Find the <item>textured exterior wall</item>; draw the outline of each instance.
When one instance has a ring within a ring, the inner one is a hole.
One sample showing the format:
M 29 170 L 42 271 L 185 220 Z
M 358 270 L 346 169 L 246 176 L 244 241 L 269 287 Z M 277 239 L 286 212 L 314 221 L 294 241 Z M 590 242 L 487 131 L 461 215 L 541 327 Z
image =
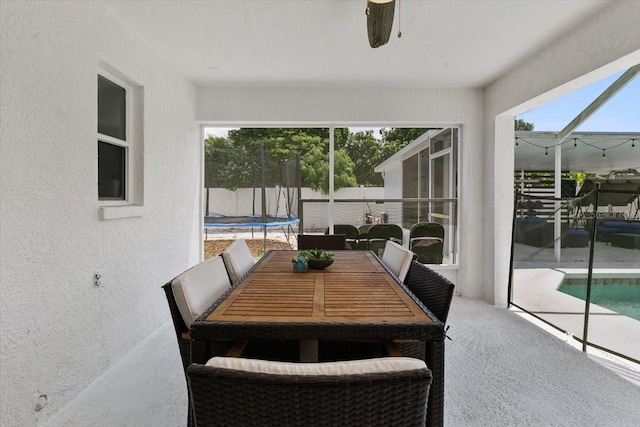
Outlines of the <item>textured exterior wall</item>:
M 624 70 L 640 62 L 640 1 L 616 1 L 596 15 L 537 53 L 488 87 L 486 91 L 485 122 L 485 170 L 491 172 L 486 174 L 484 186 L 487 203 L 484 204 L 486 268 L 483 281 L 485 299 L 500 305 L 506 305 L 509 268 L 509 249 L 511 241 L 511 231 L 504 224 L 510 224 L 513 206 L 513 131 L 507 123 L 514 116 L 541 105 L 550 100 L 569 93 L 619 71 Z
M 214 88 L 200 87 L 197 91 L 197 119 L 203 123 L 224 127 L 250 125 L 289 126 L 293 125 L 326 126 L 332 125 L 367 126 L 414 126 L 418 127 L 456 125 L 461 125 L 459 202 L 460 246 L 460 267 L 456 280 L 456 291 L 469 298 L 479 298 L 483 296 L 483 289 L 477 278 L 483 268 L 483 214 L 478 207 L 483 205 L 483 139 L 484 91 L 480 89 L 429 89 L 373 88 L 366 89 L 342 88 Z
M 101 2 L 1 2 L 1 178 L 0 182 L 1 326 L 1 389 L 0 426 L 40 425 L 120 360 L 169 318 L 165 297 L 159 286 L 200 259 L 200 131 L 195 121 L 195 98 L 193 85 L 179 78 Z M 144 216 L 107 221 L 98 219 L 97 180 L 97 71 L 101 60 L 144 86 Z M 93 274 L 96 269 L 103 271 L 102 287 L 94 287 Z M 35 412 L 36 397 L 47 395 L 47 406 Z M 157 366 L 158 370 L 182 369 L 177 358 L 175 366 Z M 145 362 L 155 363 L 152 352 Z
M 385 193 L 385 198 L 392 199 L 402 198 L 403 184 L 403 172 L 402 168 L 403 164 L 401 160 L 388 165 L 385 171 L 385 185 L 384 189 Z M 401 224 L 402 222 L 402 213 L 398 208 L 397 212 L 393 212 L 389 213 L 389 222 Z

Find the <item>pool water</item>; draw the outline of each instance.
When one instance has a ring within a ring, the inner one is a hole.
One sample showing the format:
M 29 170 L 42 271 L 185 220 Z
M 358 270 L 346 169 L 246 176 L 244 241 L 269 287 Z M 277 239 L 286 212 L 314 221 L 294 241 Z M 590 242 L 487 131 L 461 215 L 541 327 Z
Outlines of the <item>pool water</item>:
M 640 284 L 592 284 L 591 298 L 591 302 L 600 306 L 640 321 Z M 586 284 L 571 284 L 563 283 L 558 290 L 564 293 L 584 300 L 586 299 Z

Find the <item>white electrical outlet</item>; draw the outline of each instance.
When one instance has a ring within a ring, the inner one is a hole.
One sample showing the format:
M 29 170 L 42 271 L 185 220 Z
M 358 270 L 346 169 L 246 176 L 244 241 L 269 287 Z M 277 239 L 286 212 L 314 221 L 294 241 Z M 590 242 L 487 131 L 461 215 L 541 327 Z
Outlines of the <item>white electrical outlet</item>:
M 98 269 L 94 271 L 94 284 L 97 288 L 98 287 L 102 285 L 102 271 Z

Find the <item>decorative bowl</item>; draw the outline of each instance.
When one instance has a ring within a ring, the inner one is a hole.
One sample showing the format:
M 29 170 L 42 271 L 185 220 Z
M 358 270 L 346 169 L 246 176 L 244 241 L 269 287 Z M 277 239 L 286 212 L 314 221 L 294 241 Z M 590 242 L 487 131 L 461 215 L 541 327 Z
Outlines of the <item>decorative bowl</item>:
M 332 264 L 333 264 L 334 260 L 332 259 L 327 260 L 321 259 L 309 259 L 308 262 L 308 267 L 311 269 L 321 270 L 326 268 Z

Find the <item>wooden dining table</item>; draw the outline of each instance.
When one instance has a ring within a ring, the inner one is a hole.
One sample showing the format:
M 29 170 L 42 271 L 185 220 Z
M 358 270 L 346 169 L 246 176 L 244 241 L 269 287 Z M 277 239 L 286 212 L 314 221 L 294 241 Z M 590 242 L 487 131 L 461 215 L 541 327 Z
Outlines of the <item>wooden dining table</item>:
M 310 270 L 306 272 L 293 272 L 292 260 L 298 252 L 275 250 L 269 252 L 238 282 L 191 325 L 191 338 L 195 344 L 237 340 L 312 340 L 353 341 L 363 340 L 425 342 L 425 351 L 420 356 L 432 371 L 433 382 L 430 390 L 427 425 L 442 425 L 444 392 L 444 326 L 396 277 L 373 252 L 361 250 L 334 251 L 334 263 L 323 270 Z M 192 362 L 205 363 L 211 352 L 210 348 L 205 351 L 192 351 Z

